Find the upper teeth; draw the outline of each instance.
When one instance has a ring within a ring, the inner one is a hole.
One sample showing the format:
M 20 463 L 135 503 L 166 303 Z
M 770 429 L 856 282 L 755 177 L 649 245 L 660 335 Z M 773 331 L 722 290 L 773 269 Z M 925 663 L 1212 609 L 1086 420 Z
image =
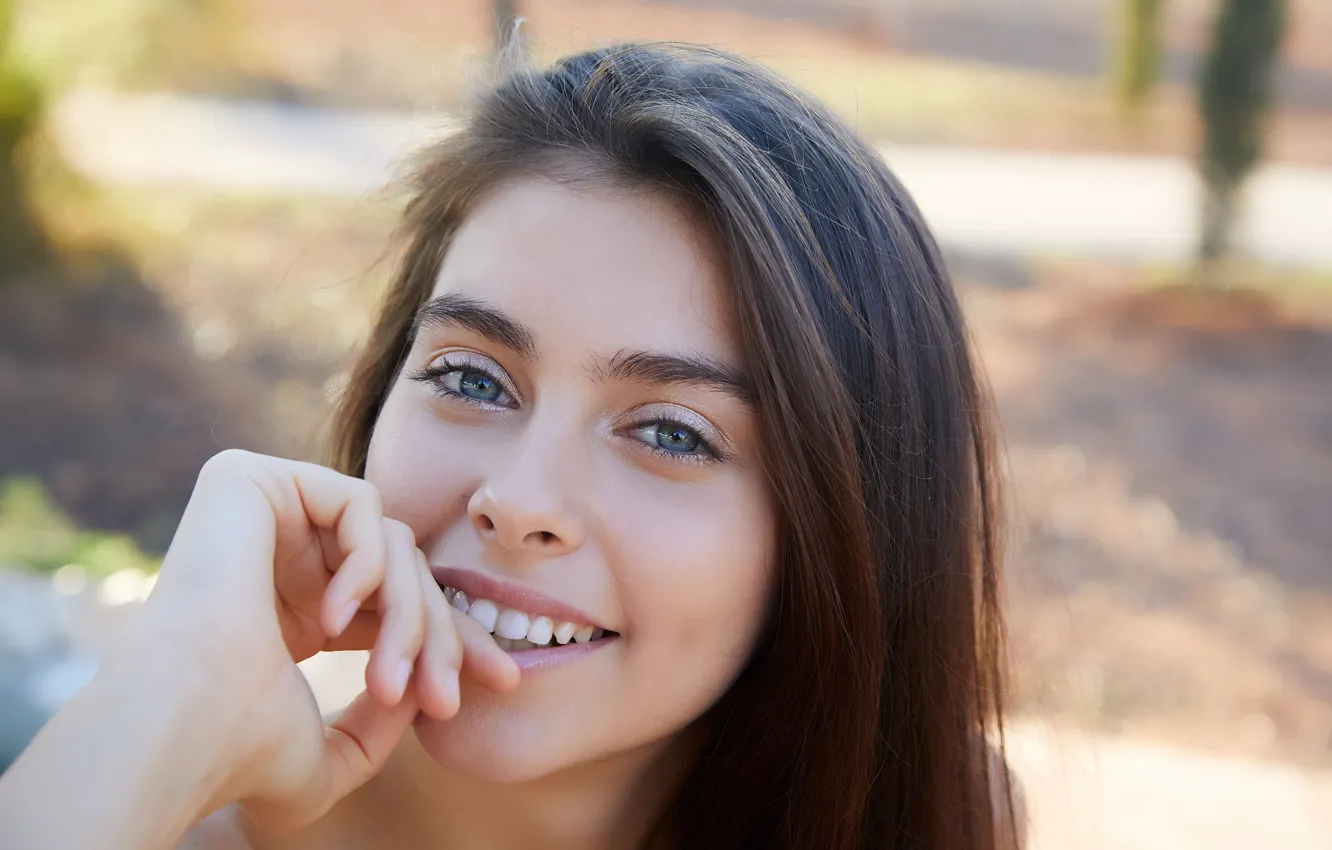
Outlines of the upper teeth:
M 518 649 L 549 645 L 553 640 L 559 644 L 568 644 L 571 640 L 581 643 L 602 637 L 604 630 L 569 621 L 556 622 L 546 616 L 533 616 L 517 609 L 501 608 L 491 600 L 479 599 L 470 602 L 464 593 L 453 588 L 445 587 L 445 594 L 451 605 L 482 625 L 487 631 L 493 633 L 501 647 L 507 649 Z

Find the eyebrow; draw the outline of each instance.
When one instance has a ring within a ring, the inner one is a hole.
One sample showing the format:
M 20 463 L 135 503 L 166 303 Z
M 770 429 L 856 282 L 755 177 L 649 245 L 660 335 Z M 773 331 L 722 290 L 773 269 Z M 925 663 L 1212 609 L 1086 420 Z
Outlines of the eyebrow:
M 746 375 L 738 369 L 710 358 L 688 355 L 674 355 L 643 351 L 620 351 L 599 369 L 599 378 L 662 385 L 687 383 L 704 385 L 749 404 L 753 404 L 754 396 L 752 385 Z
M 754 400 L 753 387 L 747 375 L 732 366 L 703 356 L 666 354 L 657 352 L 622 350 L 598 367 L 595 375 L 602 380 L 616 380 L 658 385 L 693 384 L 706 386 L 751 405 Z M 456 293 L 434 297 L 417 311 L 412 324 L 412 339 L 425 328 L 462 327 L 511 350 L 526 360 L 534 360 L 536 353 L 536 335 L 530 328 L 496 308 L 478 299 Z
M 411 332 L 413 340 L 425 328 L 460 327 L 473 332 L 493 342 L 508 348 L 527 360 L 534 359 L 536 352 L 536 336 L 531 329 L 497 309 L 471 297 L 455 293 L 450 293 L 433 298 L 421 307 L 414 317 Z

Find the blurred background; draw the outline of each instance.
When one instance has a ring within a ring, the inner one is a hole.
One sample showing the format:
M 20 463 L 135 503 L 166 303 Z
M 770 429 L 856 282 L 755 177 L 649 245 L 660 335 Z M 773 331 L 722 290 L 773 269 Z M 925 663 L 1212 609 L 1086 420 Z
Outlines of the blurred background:
M 91 676 L 103 647 L 144 596 L 203 460 L 226 446 L 317 460 L 330 405 L 391 265 L 391 232 L 403 199 L 392 185 L 411 149 L 443 131 L 485 72 L 492 46 L 520 14 L 525 47 L 541 59 L 618 40 L 680 39 L 718 44 L 762 61 L 822 98 L 885 152 L 944 244 L 1000 405 L 1011 483 L 1010 610 L 1015 679 L 1009 749 L 1030 801 L 1033 848 L 1332 848 L 1332 5 L 1325 0 L 68 0 L 0 0 L 0 771 L 52 711 Z M 357 689 L 357 659 L 319 657 L 306 666 L 323 702 L 333 708 Z

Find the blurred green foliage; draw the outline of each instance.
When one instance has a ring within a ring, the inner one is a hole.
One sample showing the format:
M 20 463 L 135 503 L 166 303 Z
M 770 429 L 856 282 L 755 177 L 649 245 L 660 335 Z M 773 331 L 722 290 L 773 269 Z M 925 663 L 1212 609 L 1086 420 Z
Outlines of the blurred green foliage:
M 1201 170 L 1205 188 L 1200 255 L 1205 264 L 1228 253 L 1235 219 L 1238 189 L 1261 157 L 1265 121 L 1270 105 L 1275 61 L 1284 31 L 1285 0 L 1223 0 L 1216 21 L 1211 49 L 1201 77 L 1200 104 L 1204 130 Z
M 97 191 L 66 167 L 42 119 L 63 90 L 77 86 L 198 88 L 208 90 L 226 89 L 215 80 L 235 74 L 239 27 L 232 0 L 0 0 L 0 283 L 21 281 L 36 267 L 60 265 L 60 259 L 80 242 L 79 223 Z M 61 228 L 49 229 L 43 225 L 59 220 Z
M 0 271 L 11 272 L 39 264 L 49 256 L 47 241 L 30 204 L 25 163 L 28 145 L 39 125 L 45 100 L 38 80 L 15 48 L 14 29 L 14 0 L 0 0 Z
M 4 0 L 15 4 L 19 39 L 25 58 L 51 88 L 61 89 L 74 85 L 191 88 L 208 75 L 233 68 L 242 30 L 237 11 L 231 0 Z
M 127 535 L 79 530 L 55 505 L 40 482 L 26 478 L 14 478 L 0 485 L 0 568 L 17 568 L 39 573 L 50 573 L 68 564 L 79 564 L 92 578 L 100 578 L 125 569 L 135 568 L 147 573 L 155 573 L 161 562 L 145 555 Z
M 1159 77 L 1163 0 L 1118 0 L 1119 17 L 1115 31 L 1117 42 L 1115 48 L 1114 85 L 1116 96 L 1122 109 L 1131 114 L 1137 114 Z

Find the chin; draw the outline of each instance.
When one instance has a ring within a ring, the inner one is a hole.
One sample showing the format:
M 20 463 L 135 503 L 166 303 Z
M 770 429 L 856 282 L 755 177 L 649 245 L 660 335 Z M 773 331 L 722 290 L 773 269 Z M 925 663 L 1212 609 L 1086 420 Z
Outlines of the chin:
M 500 783 L 520 783 L 539 779 L 581 760 L 568 751 L 569 737 L 559 733 L 554 724 L 523 709 L 464 694 L 463 709 L 450 721 L 438 721 L 421 714 L 414 723 L 414 733 L 423 750 L 435 761 L 450 771 L 482 781 Z

